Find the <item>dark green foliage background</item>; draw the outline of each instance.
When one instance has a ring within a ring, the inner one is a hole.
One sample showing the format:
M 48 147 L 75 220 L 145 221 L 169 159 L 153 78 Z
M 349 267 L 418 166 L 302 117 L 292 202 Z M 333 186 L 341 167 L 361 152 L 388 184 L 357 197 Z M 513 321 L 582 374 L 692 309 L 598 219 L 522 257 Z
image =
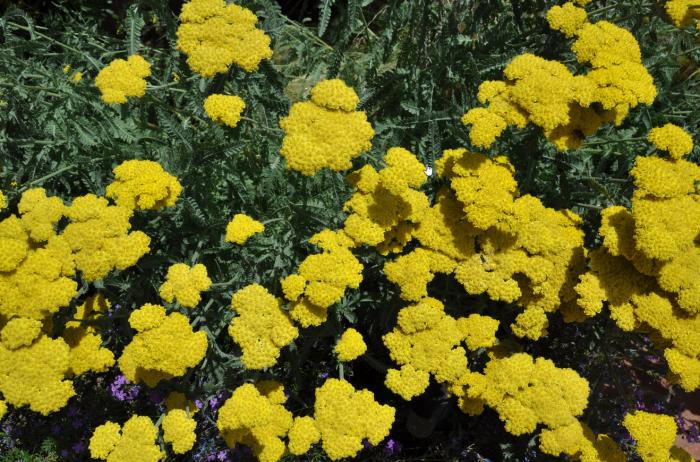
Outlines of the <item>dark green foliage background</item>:
M 367 250 L 359 255 L 366 268 L 364 284 L 332 309 L 328 324 L 302 333 L 274 369 L 260 374 L 244 371 L 225 329 L 234 313 L 229 308 L 231 292 L 256 281 L 279 295 L 279 279 L 290 273 L 313 248 L 305 241 L 318 230 L 338 227 L 343 221 L 342 205 L 351 192 L 340 173 L 325 171 L 310 178 L 288 171 L 278 153 L 283 135 L 278 123 L 293 102 L 304 99 L 317 80 L 338 76 L 356 89 L 376 133 L 371 150 L 356 161 L 380 167 L 383 154 L 391 146 L 404 146 L 430 167 L 446 148 L 469 147 L 468 130 L 458 120 L 465 111 L 477 105 L 476 92 L 481 81 L 501 78 L 503 67 L 516 55 L 527 52 L 562 61 L 581 72 L 563 36 L 549 29 L 543 14 L 556 2 L 503 0 L 328 0 L 291 8 L 298 22 L 285 15 L 278 3 L 266 0 L 241 1 L 261 18 L 260 26 L 273 38 L 274 58 L 249 75 L 233 66 L 228 73 L 208 80 L 193 74 L 174 45 L 180 3 L 151 0 L 127 2 L 72 2 L 9 4 L 0 23 L 0 189 L 8 195 L 11 206 L 0 218 L 14 211 L 21 191 L 38 185 L 68 201 L 85 193 L 103 194 L 116 164 L 134 158 L 157 160 L 185 187 L 176 207 L 160 212 L 139 212 L 131 223 L 152 237 L 152 250 L 136 267 L 82 288 L 85 295 L 101 289 L 118 308 L 104 340 L 117 355 L 132 336 L 125 317 L 142 303 L 159 303 L 158 288 L 170 263 L 204 263 L 216 285 L 189 317 L 209 334 L 211 347 L 206 360 L 184 378 L 166 385 L 163 390 L 180 389 L 202 399 L 251 379 L 275 378 L 285 383 L 290 394 L 289 409 L 302 414 L 311 412 L 313 388 L 321 383 L 324 372 L 337 377 L 337 365 L 331 351 L 338 333 L 353 324 L 368 338 L 369 355 L 343 372 L 357 386 L 373 389 L 379 400 L 399 408 L 392 436 L 404 444 L 403 454 L 390 456 L 379 447 L 362 451 L 359 459 L 446 460 L 549 460 L 532 452 L 536 439 L 508 436 L 494 413 L 468 419 L 435 384 L 425 396 L 406 404 L 383 388 L 383 372 L 390 362 L 380 336 L 390 330 L 403 303 L 381 272 L 384 259 Z M 588 244 L 595 245 L 600 208 L 615 204 L 628 205 L 633 188 L 628 174 L 635 156 L 653 152 L 644 138 L 650 128 L 672 121 L 690 130 L 697 142 L 700 123 L 697 32 L 673 27 L 656 1 L 594 1 L 587 9 L 592 20 L 606 19 L 634 32 L 659 93 L 653 106 L 635 108 L 620 127 L 605 126 L 579 150 L 558 154 L 537 129 L 509 130 L 488 153 L 508 155 L 516 167 L 521 191 L 541 197 L 548 206 L 572 208 L 585 217 Z M 572 367 L 591 381 L 591 403 L 585 418 L 597 432 L 612 432 L 620 442 L 620 415 L 634 407 L 632 370 L 654 382 L 666 370 L 647 361 L 652 349 L 643 336 L 623 334 L 602 315 L 583 325 L 569 326 L 554 317 L 551 337 L 537 342 L 515 341 L 504 327 L 498 336 L 512 347 L 551 358 L 561 367 Z M 133 53 L 140 53 L 153 65 L 147 95 L 121 106 L 103 105 L 92 81 L 102 66 Z M 454 314 L 485 312 L 509 324 L 515 308 L 468 295 L 446 277 L 430 286 Z M 212 124 L 202 109 L 203 98 L 214 92 L 240 95 L 246 102 L 244 118 L 235 130 Z M 95 414 L 118 420 L 139 409 L 109 401 L 104 377 L 88 376 L 78 380 L 81 404 L 101 395 Z M 223 243 L 224 227 L 234 213 L 246 213 L 266 223 L 266 232 L 242 247 Z M 224 447 L 210 418 L 201 417 L 199 455 Z M 52 449 L 39 448 L 47 433 L 38 432 L 14 442 L 22 449 L 39 455 Z M 90 437 L 88 433 L 62 435 L 59 448 Z M 18 426 L 32 418 L 26 411 L 13 411 L 8 420 Z M 62 70 L 67 63 L 85 76 L 76 84 Z M 484 354 L 474 354 L 469 363 L 484 364 Z M 433 176 L 426 190 L 433 193 L 439 186 Z M 63 415 L 43 420 L 43 426 L 63 420 Z M 58 316 L 58 322 L 70 316 L 70 309 Z M 158 409 L 152 406 L 147 410 L 157 419 Z M 700 148 L 689 157 L 697 162 Z

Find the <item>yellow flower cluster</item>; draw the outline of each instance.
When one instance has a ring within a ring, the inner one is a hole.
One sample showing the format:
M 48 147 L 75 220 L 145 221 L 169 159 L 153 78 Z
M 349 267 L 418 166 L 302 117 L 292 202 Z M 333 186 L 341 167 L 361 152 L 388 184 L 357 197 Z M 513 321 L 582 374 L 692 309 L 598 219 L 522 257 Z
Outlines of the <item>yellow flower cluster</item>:
M 124 375 L 132 382 L 144 381 L 150 387 L 156 386 L 161 380 L 184 375 L 188 368 L 196 366 L 203 358 L 208 346 L 206 334 L 202 331 L 194 333 L 187 317 L 179 313 L 171 313 L 167 315 L 164 308 L 158 305 L 147 304 L 130 314 L 129 321 L 131 327 L 137 331 L 131 342 L 126 346 L 119 360 L 119 366 Z
M 236 214 L 227 225 L 226 230 L 225 241 L 235 243 L 241 245 L 245 243 L 252 235 L 263 232 L 265 228 L 262 223 L 244 214 Z
M 1 421 L 7 412 L 8 409 L 7 406 L 6 402 L 4 400 L 0 400 L 0 421 Z
M 354 360 L 366 352 L 367 347 L 361 334 L 356 330 L 352 328 L 348 328 L 343 333 L 337 343 L 334 350 L 339 360 L 345 362 Z
M 7 204 L 7 199 L 5 195 L 1 190 L 0 193 L 0 210 L 1 210 L 7 207 L 8 203 Z
M 543 429 L 540 434 L 540 448 L 543 453 L 558 456 L 565 454 L 569 455 L 572 460 L 579 460 L 583 462 L 626 462 L 627 458 L 624 453 L 612 438 L 604 434 L 596 436 L 589 427 L 578 420 L 570 424 L 552 429 Z
M 394 421 L 395 411 L 393 407 L 377 403 L 372 392 L 365 390 L 356 391 L 348 381 L 330 378 L 326 380 L 322 386 L 316 389 L 316 399 L 314 407 L 314 419 L 321 436 L 322 446 L 325 452 L 332 461 L 356 455 L 363 447 L 363 440 L 367 440 L 370 444 L 377 445 L 387 436 Z
M 101 92 L 101 97 L 102 101 L 108 104 L 123 104 L 127 102 L 127 97 L 144 97 L 146 88 L 146 82 L 145 78 L 151 75 L 151 70 L 150 65 L 144 58 L 139 55 L 131 55 L 127 60 L 121 59 L 115 59 L 106 67 L 100 70 L 95 79 L 95 84 Z
M 471 125 L 470 140 L 476 146 L 489 147 L 509 125 L 524 128 L 529 122 L 542 128 L 547 139 L 561 151 L 580 146 L 584 136 L 591 136 L 604 122 L 619 125 L 631 109 L 640 104 L 651 104 L 656 96 L 656 89 L 651 76 L 642 64 L 639 46 L 634 37 L 626 30 L 606 21 L 588 23 L 586 11 L 569 2 L 561 6 L 555 6 L 548 11 L 547 18 L 552 29 L 559 30 L 568 37 L 577 37 L 571 48 L 579 62 L 589 64 L 592 68 L 587 74 L 575 75 L 562 63 L 548 60 L 531 54 L 524 54 L 514 58 L 504 70 L 505 81 L 485 81 L 479 86 L 478 101 L 486 107 L 473 108 L 462 117 L 464 125 Z
M 114 181 L 106 187 L 106 196 L 114 200 L 117 205 L 132 210 L 159 210 L 165 207 L 171 207 L 175 204 L 182 190 L 182 186 L 176 178 L 165 171 L 158 162 L 147 160 L 128 160 L 113 169 L 115 177 Z
M 691 25 L 694 19 L 700 20 L 700 1 L 696 0 L 667 0 L 664 6 L 667 13 L 676 27 L 682 28 Z
M 321 248 L 323 252 L 307 256 L 299 266 L 298 272 L 288 276 L 282 281 L 282 288 L 286 299 L 291 302 L 290 314 L 292 318 L 304 327 L 321 325 L 326 319 L 328 308 L 342 299 L 347 288 L 357 289 L 362 279 L 363 265 L 359 262 L 350 249 L 355 243 L 342 231 L 331 231 L 326 229 L 309 238 L 309 242 Z
M 212 282 L 208 276 L 206 267 L 202 264 L 197 264 L 191 267 L 183 263 L 179 263 L 170 266 L 167 273 L 165 282 L 160 286 L 159 293 L 162 299 L 169 303 L 173 303 L 176 300 L 181 305 L 188 308 L 195 308 L 201 299 L 201 292 L 208 290 L 211 286 Z
M 195 432 L 196 424 L 195 420 L 191 417 L 183 409 L 174 409 L 167 412 L 162 421 L 163 435 L 163 440 L 171 444 L 174 453 L 179 454 L 183 454 L 192 449 L 196 440 L 196 436 Z
M 21 215 L 21 219 L 22 225 L 32 241 L 39 242 L 45 242 L 55 235 L 55 225 L 66 214 L 66 208 L 62 200 L 57 197 L 47 197 L 44 188 L 33 188 L 23 193 L 18 205 L 18 211 Z
M 40 321 L 22 318 L 14 318 L 9 320 L 0 333 L 0 391 L 6 401 L 16 407 L 28 405 L 31 410 L 46 415 L 63 407 L 75 393 L 72 382 L 64 379 L 69 370 L 69 361 L 70 349 L 62 339 L 52 339 L 42 334 Z
M 451 390 L 459 399 L 460 409 L 471 415 L 479 415 L 486 404 L 497 412 L 504 423 L 506 431 L 514 435 L 521 435 L 534 432 L 538 425 L 544 425 L 543 435 L 549 435 L 544 439 L 545 449 L 551 453 L 554 447 L 560 444 L 560 434 L 546 432 L 550 430 L 556 432 L 575 430 L 578 423 L 577 417 L 583 412 L 587 405 L 589 392 L 589 383 L 570 368 L 557 368 L 552 361 L 542 358 L 534 359 L 526 353 L 517 353 L 507 357 L 489 360 L 483 373 L 467 372 L 451 386 Z
M 693 141 L 691 135 L 682 128 L 671 123 L 651 129 L 648 135 L 648 139 L 657 149 L 668 152 L 673 159 L 680 159 L 691 152 L 693 148 Z
M 273 366 L 277 361 L 281 348 L 292 342 L 298 335 L 298 331 L 282 307 L 282 302 L 271 294 L 263 287 L 257 284 L 252 284 L 237 291 L 233 296 L 231 302 L 231 307 L 238 315 L 232 319 L 228 331 L 233 340 L 241 346 L 242 352 L 241 360 L 247 369 L 261 369 Z
M 124 423 L 123 427 L 116 423 L 109 421 L 95 429 L 89 443 L 90 454 L 92 458 L 104 460 L 108 462 L 158 462 L 165 457 L 156 443 L 158 430 L 149 417 L 133 415 Z
M 309 416 L 305 416 L 301 417 L 295 417 L 287 436 L 289 441 L 288 446 L 289 452 L 295 455 L 302 455 L 309 451 L 311 445 L 319 442 L 321 438 L 321 434 L 317 427 L 314 419 Z
M 337 80 L 319 82 L 312 90 L 311 101 L 297 102 L 291 108 L 288 116 L 281 119 L 280 126 L 285 133 L 280 153 L 286 160 L 288 168 L 309 176 L 324 168 L 340 171 L 349 170 L 352 166 L 352 160 L 363 152 L 370 149 L 374 131 L 364 112 L 355 110 L 359 99 L 353 89 Z
M 466 336 L 464 340 L 466 345 L 469 350 L 474 351 L 480 348 L 489 348 L 495 346 L 498 340 L 496 336 L 496 332 L 499 326 L 499 321 L 491 317 L 473 313 L 465 318 L 460 318 L 458 322 L 460 329 L 464 332 Z
M 637 443 L 637 452 L 644 462 L 666 461 L 671 462 L 693 462 L 693 457 L 684 450 L 674 446 L 676 438 L 677 426 L 673 416 L 638 411 L 625 415 L 623 424 Z
M 411 152 L 399 147 L 393 147 L 388 150 L 384 158 L 386 167 L 378 171 L 368 165 L 350 174 L 347 181 L 358 190 L 344 205 L 344 210 L 350 212 L 344 223 L 344 232 L 359 245 L 363 244 L 377 247 L 380 254 L 385 255 L 392 252 L 400 252 L 412 236 L 413 230 L 428 209 L 430 204 L 426 195 L 418 190 L 426 181 L 425 167 Z
M 599 312 L 607 300 L 611 316 L 622 330 L 641 329 L 654 332 L 665 341 L 661 344 L 670 369 L 683 388 L 689 391 L 700 388 L 700 285 L 696 276 L 700 263 L 700 248 L 695 238 L 700 232 L 700 224 L 686 218 L 700 213 L 700 195 L 695 188 L 700 179 L 700 166 L 682 159 L 639 156 L 631 172 L 636 189 L 633 194 L 631 211 L 617 205 L 603 210 L 600 231 L 604 245 L 590 253 L 590 268 L 581 278 L 575 290 L 579 295 L 578 306 L 589 315 Z
M 461 149 L 446 150 L 436 165 L 438 175 L 449 181 L 450 188 L 444 188 L 437 195 L 436 203 L 423 214 L 413 234 L 421 245 L 410 252 L 386 263 L 384 269 L 387 278 L 400 286 L 402 299 L 416 302 L 428 295 L 427 286 L 436 273 L 453 274 L 470 294 L 488 294 L 491 299 L 517 304 L 525 308 L 511 328 L 517 336 L 537 339 L 546 333 L 548 313 L 574 302 L 576 297 L 574 290 L 577 275 L 586 269 L 580 218 L 568 210 L 556 211 L 545 207 L 537 198 L 527 195 L 519 197 L 512 166 L 503 156 L 493 159 Z
M 109 349 L 102 347 L 102 339 L 96 326 L 92 325 L 82 326 L 83 321 L 91 322 L 98 320 L 109 307 L 110 303 L 103 295 L 98 294 L 87 299 L 76 308 L 75 320 L 67 322 L 63 334 L 63 338 L 70 348 L 69 367 L 70 374 L 79 375 L 89 371 L 104 372 L 114 365 L 115 361 L 114 355 Z
M 472 323 L 463 318 L 458 320 L 446 314 L 442 303 L 434 298 L 426 297 L 416 304 L 402 309 L 398 315 L 397 326 L 390 332 L 383 336 L 383 342 L 388 349 L 392 360 L 401 366 L 400 370 L 389 368 L 385 381 L 386 386 L 407 401 L 425 391 L 429 384 L 431 374 L 437 381 L 451 383 L 456 381 L 467 372 L 466 350 L 459 344 L 468 337 L 468 329 Z
M 171 411 L 177 409 L 185 411 L 189 414 L 193 414 L 198 412 L 194 401 L 188 399 L 184 393 L 180 392 L 173 391 L 168 394 L 164 401 L 165 406 L 168 411 Z
M 217 123 L 226 125 L 233 128 L 239 123 L 242 111 L 245 109 L 245 102 L 239 97 L 234 95 L 212 94 L 205 99 L 204 106 L 205 111 L 212 120 Z
M 177 31 L 177 49 L 186 54 L 189 67 L 195 72 L 205 77 L 211 77 L 217 74 L 226 72 L 231 64 L 235 64 L 248 72 L 256 70 L 262 60 L 272 58 L 271 38 L 255 26 L 259 20 L 253 12 L 238 5 L 220 0 L 191 0 L 183 5 L 180 17 L 181 23 Z
M 65 239 L 74 255 L 76 268 L 81 271 L 84 279 L 88 282 L 103 278 L 114 269 L 123 270 L 136 264 L 139 259 L 150 250 L 150 238 L 141 231 L 128 232 L 131 227 L 129 220 L 134 212 L 130 209 L 118 206 L 110 206 L 105 198 L 88 194 L 74 199 L 71 205 L 67 208 L 66 215 L 71 221 L 64 230 L 61 236 Z
M 259 389 L 252 384 L 247 383 L 238 387 L 220 409 L 217 421 L 217 426 L 228 446 L 233 448 L 238 442 L 250 447 L 261 462 L 275 462 L 281 458 L 285 451 L 285 444 L 282 439 L 287 433 L 293 422 L 292 414 L 282 406 L 285 400 L 283 390 L 281 394 L 275 390 L 269 393 Z

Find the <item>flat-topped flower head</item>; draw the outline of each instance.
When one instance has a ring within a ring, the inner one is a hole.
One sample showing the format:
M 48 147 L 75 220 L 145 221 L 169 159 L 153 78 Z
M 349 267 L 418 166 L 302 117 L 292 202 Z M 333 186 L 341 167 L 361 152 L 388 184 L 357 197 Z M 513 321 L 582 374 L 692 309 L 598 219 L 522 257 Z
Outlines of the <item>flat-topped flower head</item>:
M 165 455 L 161 451 L 156 442 L 158 430 L 149 417 L 133 415 L 121 426 L 117 423 L 109 421 L 97 427 L 90 439 L 89 448 L 92 458 L 104 460 L 108 462 L 157 462 L 163 459 Z
M 115 59 L 106 67 L 99 72 L 95 79 L 95 84 L 101 92 L 101 97 L 102 101 L 108 104 L 123 104 L 127 102 L 127 97 L 135 97 L 139 98 L 145 96 L 146 82 L 145 78 L 151 75 L 150 65 L 144 58 L 139 55 L 131 55 L 127 60 L 121 59 Z
M 243 214 L 236 214 L 227 225 L 226 230 L 225 241 L 235 243 L 241 245 L 245 243 L 252 235 L 263 232 L 265 228 L 263 224 L 247 215 Z
M 178 263 L 169 267 L 165 282 L 160 287 L 159 291 L 160 295 L 166 302 L 171 303 L 176 301 L 181 305 L 188 308 L 194 308 L 201 300 L 201 292 L 210 289 L 212 282 L 208 276 L 206 267 L 202 264 L 197 264 L 191 267 L 182 263 Z
M 183 188 L 177 178 L 166 172 L 158 162 L 147 160 L 126 160 L 113 169 L 115 179 L 106 187 L 106 196 L 114 200 L 117 205 L 133 210 L 159 210 L 165 207 L 171 207 L 175 204 Z
M 235 64 L 248 72 L 254 71 L 259 67 L 261 60 L 272 58 L 271 41 L 269 36 L 256 27 L 258 19 L 253 12 L 233 3 L 228 3 L 223 0 L 191 0 L 183 5 L 180 17 L 181 23 L 177 31 L 177 48 L 186 54 L 189 67 L 195 72 L 205 77 L 211 77 L 217 74 L 226 72 L 231 64 Z
M 353 328 L 345 330 L 335 346 L 335 353 L 340 361 L 351 361 L 364 354 L 367 349 L 367 347 L 361 334 Z
M 205 99 L 204 106 L 205 111 L 210 118 L 215 122 L 221 124 L 226 125 L 233 128 L 236 127 L 240 120 L 242 111 L 245 109 L 245 103 L 243 99 L 234 95 L 212 94 Z
M 671 123 L 668 123 L 661 127 L 656 127 L 651 129 L 647 137 L 649 141 L 655 145 L 657 149 L 668 152 L 673 159 L 679 159 L 691 152 L 693 148 L 693 140 L 690 134 L 682 128 Z

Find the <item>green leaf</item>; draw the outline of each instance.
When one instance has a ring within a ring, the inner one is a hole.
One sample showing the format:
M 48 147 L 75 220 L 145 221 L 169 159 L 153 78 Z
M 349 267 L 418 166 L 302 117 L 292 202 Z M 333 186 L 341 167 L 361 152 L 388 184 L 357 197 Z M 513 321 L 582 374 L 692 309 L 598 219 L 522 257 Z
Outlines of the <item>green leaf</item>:
M 322 37 L 326 30 L 328 26 L 330 20 L 331 12 L 332 7 L 336 0 L 324 0 L 320 6 L 320 10 L 318 30 L 318 36 Z
M 142 30 L 145 25 L 145 21 L 139 13 L 137 4 L 133 4 L 127 11 L 126 18 L 127 40 L 127 47 L 129 55 L 136 54 L 140 47 L 141 43 L 140 39 Z

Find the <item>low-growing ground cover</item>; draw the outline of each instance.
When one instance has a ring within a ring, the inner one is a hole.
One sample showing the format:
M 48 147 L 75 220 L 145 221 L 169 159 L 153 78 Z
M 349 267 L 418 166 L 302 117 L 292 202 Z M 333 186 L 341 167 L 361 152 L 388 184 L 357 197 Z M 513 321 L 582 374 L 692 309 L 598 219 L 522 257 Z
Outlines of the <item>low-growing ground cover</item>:
M 212 461 L 241 460 L 292 460 L 689 461 L 699 457 L 700 298 L 699 35 L 700 6 L 694 0 L 594 2 L 360 1 L 293 2 L 193 0 L 184 3 L 137 0 L 129 2 L 22 2 L 8 5 L 1 19 L 0 105 L 0 460 Z

